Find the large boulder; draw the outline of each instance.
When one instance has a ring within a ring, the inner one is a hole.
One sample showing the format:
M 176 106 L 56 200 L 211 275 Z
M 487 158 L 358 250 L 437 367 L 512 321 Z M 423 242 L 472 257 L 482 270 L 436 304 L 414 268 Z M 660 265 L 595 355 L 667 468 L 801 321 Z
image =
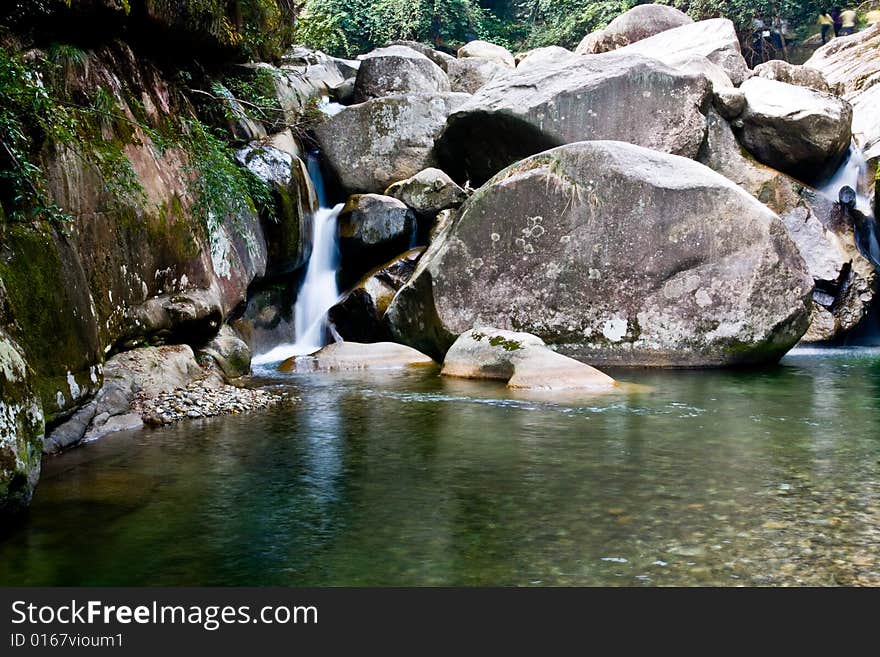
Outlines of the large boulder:
M 516 67 L 515 57 L 504 47 L 488 42 L 480 40 L 474 40 L 459 48 L 457 52 L 458 58 L 476 58 L 491 61 L 511 69 Z
M 719 18 L 694 23 L 664 31 L 615 51 L 624 56 L 640 55 L 653 58 L 666 63 L 678 60 L 684 55 L 699 55 L 705 57 L 725 71 L 735 85 L 739 85 L 750 76 L 749 68 L 741 53 L 738 35 L 732 21 Z
M 809 300 L 813 285 L 802 259 L 778 217 L 726 178 L 693 161 L 620 142 L 593 141 L 568 145 L 528 158 L 499 173 L 463 206 L 462 215 L 446 235 L 430 246 L 411 281 L 398 293 L 386 315 L 396 340 L 440 358 L 459 334 L 470 327 L 484 325 L 533 333 L 562 353 L 596 365 L 713 366 L 775 361 L 799 340 L 809 325 Z
M 40 474 L 44 420 L 41 401 L 32 384 L 34 375 L 25 361 L 23 352 L 13 339 L 0 328 L 0 519 L 25 510 L 30 502 Z
M 425 249 L 421 247 L 409 251 L 368 273 L 343 296 L 342 300 L 328 311 L 328 318 L 335 331 L 343 340 L 368 343 L 391 340 L 391 336 L 383 319 L 386 312 L 396 294 L 411 278 L 415 270 L 416 264 Z
M 522 73 L 534 68 L 541 67 L 551 64 L 556 64 L 570 59 L 576 56 L 573 52 L 559 46 L 547 46 L 534 49 L 517 56 L 517 72 Z
M 445 52 L 437 50 L 426 44 L 419 42 L 408 40 L 395 40 L 387 44 L 387 46 L 404 46 L 412 49 L 427 57 L 445 71 L 448 72 L 448 67 L 451 63 L 456 61 L 456 57 Z
M 853 134 L 869 160 L 880 158 L 880 112 L 876 111 L 880 103 L 880 59 L 877 55 L 880 44 L 880 22 L 847 38 L 835 39 L 816 51 L 805 65 L 821 71 L 830 84 L 841 89 L 844 97 L 853 107 Z
M 447 72 L 452 91 L 474 94 L 489 82 L 510 72 L 509 68 L 490 60 L 478 58 L 467 58 L 452 60 L 447 66 Z
M 315 127 L 315 133 L 326 161 L 333 170 L 342 186 L 349 193 L 380 193 L 393 183 L 414 175 L 420 171 L 435 164 L 434 142 L 446 123 L 448 116 L 459 108 L 471 97 L 467 94 L 444 93 L 440 94 L 412 94 L 384 97 L 349 107 Z
M 586 35 L 576 50 L 577 54 L 581 55 L 602 53 L 621 48 L 664 31 L 691 24 L 695 21 L 679 10 L 669 6 L 656 4 L 646 4 L 637 6 L 615 18 L 605 29 Z
M 510 388 L 538 390 L 606 389 L 615 387 L 616 381 L 595 368 L 550 350 L 541 339 L 530 334 L 480 327 L 464 332 L 446 353 L 441 374 L 446 376 L 475 379 L 492 379 L 505 381 Z
M 760 162 L 810 183 L 822 183 L 835 172 L 848 152 L 851 142 L 852 109 L 849 103 L 836 97 L 810 89 L 756 76 L 740 86 L 746 97 L 746 108 L 735 124 L 740 141 Z
M 755 76 L 808 88 L 825 93 L 830 93 L 834 92 L 822 72 L 809 66 L 791 64 L 783 60 L 770 60 L 755 67 L 754 72 Z
M 408 93 L 430 93 L 450 91 L 450 82 L 444 70 L 424 55 L 411 48 L 397 45 L 378 49 L 363 56 L 355 83 L 354 96 L 355 103 L 390 95 Z
M 447 125 L 437 142 L 437 152 L 443 169 L 459 182 L 470 180 L 476 187 L 505 167 L 523 158 L 559 145 L 580 141 L 610 139 L 630 142 L 657 150 L 691 157 L 697 154 L 707 129 L 704 113 L 711 96 L 711 86 L 703 75 L 676 71 L 659 62 L 642 57 L 625 57 L 611 53 L 594 57 L 583 57 L 537 68 L 493 81 L 484 87 L 450 117 Z
M 339 247 L 344 266 L 340 275 L 344 286 L 359 278 L 366 272 L 412 247 L 417 235 L 417 222 L 415 214 L 401 200 L 377 194 L 363 194 L 350 197 L 338 217 Z

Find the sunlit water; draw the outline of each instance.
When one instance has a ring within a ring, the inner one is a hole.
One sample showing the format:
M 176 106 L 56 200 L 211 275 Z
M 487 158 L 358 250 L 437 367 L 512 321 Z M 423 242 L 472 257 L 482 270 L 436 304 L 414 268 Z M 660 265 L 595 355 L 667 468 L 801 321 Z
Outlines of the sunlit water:
M 276 376 L 262 383 L 289 390 L 300 399 L 294 405 L 252 414 L 188 422 L 171 428 L 119 433 L 47 461 L 28 522 L 0 543 L 0 584 L 175 585 L 715 585 L 880 584 L 880 350 L 800 350 L 776 368 L 758 372 L 633 371 L 617 375 L 653 387 L 653 391 L 557 402 L 510 394 L 500 385 L 441 379 L 435 372 Z

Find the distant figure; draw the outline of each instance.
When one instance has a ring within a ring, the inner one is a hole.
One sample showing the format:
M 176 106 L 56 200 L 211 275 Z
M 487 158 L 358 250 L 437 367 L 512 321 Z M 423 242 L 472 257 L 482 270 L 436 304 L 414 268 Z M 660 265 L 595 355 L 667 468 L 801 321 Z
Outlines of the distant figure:
M 834 29 L 834 21 L 827 9 L 823 9 L 819 14 L 818 23 L 821 28 L 821 36 L 823 45 L 827 42 L 829 33 Z
M 851 9 L 847 9 L 841 13 L 840 17 L 841 21 L 841 27 L 839 32 L 841 36 L 845 36 L 853 34 L 855 31 L 858 19 L 856 11 Z
M 841 17 L 841 10 L 839 6 L 835 6 L 831 8 L 829 13 L 832 18 L 833 22 L 834 32 L 835 37 L 839 36 L 839 32 L 841 28 L 842 24 Z
M 853 229 L 856 246 L 861 254 L 870 261 L 876 270 L 880 272 L 880 245 L 878 241 L 876 223 L 874 218 L 867 216 L 856 208 L 856 192 L 850 186 L 843 186 L 839 192 L 839 205 L 846 221 Z
M 866 13 L 865 18 L 866 23 L 870 26 L 880 22 L 880 9 L 872 9 Z

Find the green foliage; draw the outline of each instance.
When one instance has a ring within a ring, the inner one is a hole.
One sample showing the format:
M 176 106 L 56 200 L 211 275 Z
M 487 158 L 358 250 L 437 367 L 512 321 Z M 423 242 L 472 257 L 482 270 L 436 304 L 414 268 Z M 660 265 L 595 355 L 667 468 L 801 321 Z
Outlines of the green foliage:
M 233 152 L 225 142 L 207 126 L 196 118 L 182 120 L 182 127 L 187 135 L 181 145 L 185 147 L 189 159 L 188 172 L 191 177 L 190 190 L 194 195 L 193 212 L 203 220 L 207 229 L 211 232 L 218 230 L 225 220 L 231 220 L 234 227 L 243 238 L 248 237 L 244 229 L 243 217 L 251 213 L 262 212 L 272 216 L 274 212 L 274 203 L 269 187 L 246 169 L 238 166 L 235 161 Z
M 574 48 L 586 34 L 606 26 L 614 18 L 638 4 L 645 4 L 645 0 L 313 0 L 306 0 L 295 33 L 297 41 L 335 55 L 351 56 L 399 39 L 410 39 L 449 49 L 475 37 L 487 39 L 517 51 L 553 44 Z M 661 0 L 660 4 L 674 5 L 698 19 L 723 16 L 731 19 L 745 37 L 750 33 L 752 18 L 756 13 L 767 17 L 782 16 L 794 27 L 813 24 L 820 4 L 812 0 Z
M 482 28 L 487 15 L 476 0 L 306 0 L 299 18 L 295 35 L 297 41 L 339 56 L 351 56 L 385 44 L 390 41 L 403 39 L 427 42 L 436 47 L 452 47 L 476 37 Z

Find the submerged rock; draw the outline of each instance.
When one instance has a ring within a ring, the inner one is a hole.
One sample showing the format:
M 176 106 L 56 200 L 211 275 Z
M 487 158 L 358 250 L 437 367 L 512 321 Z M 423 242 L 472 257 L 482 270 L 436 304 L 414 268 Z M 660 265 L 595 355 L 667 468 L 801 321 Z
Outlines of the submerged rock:
M 33 373 L 25 362 L 23 353 L 13 339 L 0 328 L 0 519 L 24 511 L 29 505 L 40 475 L 44 420 L 41 401 L 33 386 Z
M 542 340 L 530 334 L 480 327 L 463 333 L 446 353 L 441 374 L 454 377 L 477 379 L 494 379 L 506 381 L 509 388 L 541 390 L 558 390 L 604 388 L 613 387 L 616 383 L 612 378 L 594 368 L 555 352 L 548 348 Z
M 279 365 L 278 370 L 284 372 L 333 371 L 396 369 L 436 365 L 433 359 L 411 348 L 398 344 L 388 342 L 365 344 L 353 342 L 338 342 L 325 347 L 314 355 L 290 358 Z
M 452 115 L 437 142 L 437 151 L 443 169 L 459 182 L 470 180 L 477 186 L 505 167 L 523 158 L 559 145 L 586 140 L 615 139 L 690 157 L 696 155 L 705 135 L 706 123 L 704 113 L 710 99 L 711 87 L 705 76 L 677 71 L 650 58 L 612 54 L 577 58 L 560 63 L 541 66 L 495 80 L 484 87 Z
M 362 56 L 355 84 L 354 99 L 356 103 L 393 94 L 450 92 L 450 82 L 444 70 L 423 54 L 409 47 L 398 45 L 378 49 Z
M 615 18 L 605 29 L 586 35 L 575 51 L 580 55 L 597 54 L 621 48 L 664 31 L 694 23 L 693 19 L 677 9 L 665 5 L 648 4 L 637 6 Z
M 755 76 L 740 87 L 746 96 L 746 108 L 735 124 L 739 140 L 761 162 L 806 182 L 815 183 L 823 182 L 836 171 L 849 149 L 851 141 L 852 109 L 847 102 L 833 96 L 802 87 Z
M 814 286 L 802 259 L 778 217 L 730 181 L 694 161 L 619 142 L 583 142 L 554 149 L 515 164 L 493 178 L 463 206 L 461 218 L 423 256 L 412 280 L 398 293 L 386 315 L 394 338 L 440 359 L 459 334 L 473 326 L 485 325 L 533 333 L 562 353 L 596 365 L 715 366 L 775 361 L 799 340 L 808 327 L 810 294 Z
M 346 108 L 316 127 L 315 131 L 324 156 L 345 190 L 351 193 L 380 193 L 393 183 L 414 175 L 420 171 L 435 164 L 434 142 L 445 124 L 448 116 L 470 98 L 468 94 L 444 93 L 440 94 L 411 94 L 379 98 Z

